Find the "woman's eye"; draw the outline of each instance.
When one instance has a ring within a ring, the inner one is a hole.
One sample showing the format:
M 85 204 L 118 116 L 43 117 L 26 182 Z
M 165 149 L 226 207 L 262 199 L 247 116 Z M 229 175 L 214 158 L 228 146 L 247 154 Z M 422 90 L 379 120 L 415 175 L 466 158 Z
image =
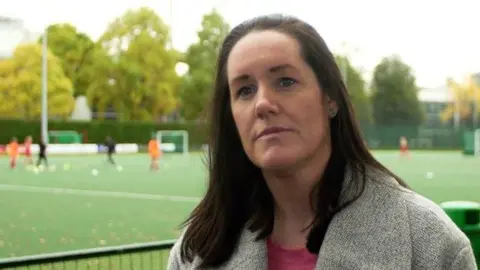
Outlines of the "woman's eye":
M 255 87 L 253 86 L 247 86 L 240 88 L 237 92 L 237 96 L 240 97 L 246 97 L 254 93 L 255 91 Z
M 285 87 L 283 88 L 289 87 L 296 83 L 297 82 L 293 79 L 289 78 L 280 78 L 279 83 L 280 87 Z

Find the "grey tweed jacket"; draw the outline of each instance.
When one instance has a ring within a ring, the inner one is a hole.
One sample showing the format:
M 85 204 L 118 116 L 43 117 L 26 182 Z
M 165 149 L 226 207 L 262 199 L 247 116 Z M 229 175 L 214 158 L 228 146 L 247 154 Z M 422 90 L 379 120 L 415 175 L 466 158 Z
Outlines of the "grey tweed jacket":
M 442 210 L 433 202 L 413 192 L 400 187 L 394 179 L 382 173 L 369 171 L 364 193 L 356 201 L 333 217 L 321 247 L 315 269 L 327 270 L 332 269 L 432 269 L 477 270 L 471 244 L 468 239 Z M 216 269 L 233 270 L 268 270 L 266 244 L 264 240 L 255 241 L 256 235 L 245 228 L 240 239 L 236 250 L 228 261 Z M 181 241 L 177 241 L 170 253 L 168 265 L 168 270 L 196 269 L 201 259 L 197 257 L 192 263 L 182 262 L 180 255 L 180 249 Z M 345 179 L 346 183 L 343 188 L 341 200 L 347 200 L 356 193 L 354 186 L 348 184 L 349 180 Z

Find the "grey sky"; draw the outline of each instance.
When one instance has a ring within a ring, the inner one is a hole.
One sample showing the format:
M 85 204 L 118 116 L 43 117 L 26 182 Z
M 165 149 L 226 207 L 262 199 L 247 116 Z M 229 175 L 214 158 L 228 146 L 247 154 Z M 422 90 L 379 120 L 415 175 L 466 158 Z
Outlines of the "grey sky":
M 186 49 L 189 44 L 196 41 L 196 34 L 203 14 L 211 10 L 215 4 L 228 22 L 233 26 L 248 18 L 266 13 L 281 12 L 297 16 L 312 24 L 326 40 L 332 50 L 336 52 L 348 51 L 356 67 L 364 69 L 367 77 L 381 57 L 394 53 L 398 54 L 414 68 L 420 87 L 433 87 L 444 84 L 446 76 L 457 76 L 472 72 L 480 72 L 480 30 L 478 16 L 480 12 L 480 1 L 476 0 L 440 1 L 436 0 L 404 0 L 400 1 L 380 0 L 320 0 L 316 1 L 302 0 L 244 0 L 240 1 L 228 0 L 173 0 L 173 38 L 175 47 L 181 50 Z M 2 0 L 0 4 L 0 15 L 7 15 L 19 17 L 25 20 L 27 27 L 35 31 L 40 31 L 49 23 L 70 22 L 96 39 L 101 35 L 108 23 L 128 9 L 146 6 L 153 8 L 169 23 L 169 0 L 88 0 L 82 1 L 60 0 L 18 0 L 12 1 Z M 341 46 L 344 41 L 347 45 Z

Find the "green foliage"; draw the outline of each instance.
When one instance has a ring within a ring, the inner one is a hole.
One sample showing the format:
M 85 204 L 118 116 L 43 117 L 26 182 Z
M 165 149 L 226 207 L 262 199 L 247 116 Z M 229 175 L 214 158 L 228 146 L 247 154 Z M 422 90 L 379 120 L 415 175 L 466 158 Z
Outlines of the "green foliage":
M 480 119 L 480 86 L 478 82 L 476 82 L 474 77 L 469 76 L 462 81 L 457 82 L 451 78 L 447 79 L 447 85 L 453 98 L 453 102 L 449 103 L 440 115 L 443 122 L 447 123 L 453 120 L 458 113 L 460 125 L 469 126 L 474 124 L 474 114 L 477 114 L 477 119 Z
M 115 90 L 114 79 L 110 77 L 113 70 L 113 60 L 104 49 L 100 50 L 95 50 L 93 57 L 95 60 L 92 64 L 92 68 L 87 70 L 91 79 L 89 86 L 86 92 L 86 96 L 91 109 L 96 112 L 100 112 L 102 117 L 105 114 L 101 114 L 106 112 L 108 107 L 114 103 L 116 95 Z
M 221 15 L 215 9 L 210 13 L 203 16 L 202 27 L 198 33 L 198 42 L 189 47 L 185 55 L 185 61 L 189 67 L 189 71 L 183 78 L 181 89 L 181 112 L 184 118 L 191 120 L 198 119 L 202 117 L 212 89 L 215 70 L 215 66 L 218 53 L 224 38 L 229 33 L 229 26 Z
M 336 56 L 335 59 L 342 72 L 346 72 L 346 84 L 349 94 L 349 95 L 354 107 L 356 116 L 358 120 L 362 123 L 372 123 L 372 111 L 370 101 L 365 88 L 366 84 L 361 75 L 351 64 L 347 57 L 340 56 Z
M 418 125 L 422 123 L 424 118 L 424 113 L 417 96 L 418 89 L 416 85 L 416 80 L 410 67 L 401 61 L 400 57 L 393 56 L 385 58 L 376 66 L 372 82 L 372 93 L 373 115 L 376 124 L 383 125 Z
M 39 119 L 41 114 L 42 64 L 42 48 L 38 43 L 21 45 L 16 48 L 12 58 L 0 61 L 0 114 L 3 117 L 19 119 Z M 48 102 L 49 106 L 48 113 L 49 117 L 53 117 L 65 119 L 70 116 L 74 108 L 74 101 L 71 81 L 65 75 L 61 65 L 61 61 L 48 50 L 47 57 L 48 78 L 47 82 L 48 88 Z
M 47 39 L 49 48 L 60 60 L 64 71 L 66 75 L 72 82 L 74 89 L 74 96 L 85 95 L 85 94 L 90 84 L 92 71 L 91 71 L 94 61 L 98 61 L 93 57 L 96 50 L 101 50 L 101 47 L 97 46 L 86 34 L 77 31 L 74 25 L 68 24 L 54 24 L 49 26 L 47 30 Z M 39 43 L 42 43 L 42 38 L 39 38 Z
M 98 42 L 105 49 L 96 53 L 96 59 L 103 59 L 94 65 L 92 82 L 87 92 L 87 97 L 92 108 L 97 112 L 105 112 L 110 105 L 119 113 L 121 120 L 155 120 L 172 112 L 177 107 L 177 96 L 176 89 L 179 83 L 179 79 L 175 72 L 176 60 L 182 56 L 177 51 L 166 49 L 169 38 L 168 27 L 153 10 L 146 8 L 141 8 L 137 10 L 129 10 L 110 24 Z

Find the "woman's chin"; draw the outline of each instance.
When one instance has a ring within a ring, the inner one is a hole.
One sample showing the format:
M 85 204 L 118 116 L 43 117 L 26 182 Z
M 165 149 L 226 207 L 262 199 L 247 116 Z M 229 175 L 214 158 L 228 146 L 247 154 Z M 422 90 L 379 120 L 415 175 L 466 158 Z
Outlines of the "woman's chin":
M 298 159 L 294 157 L 297 156 L 290 152 L 292 151 L 268 151 L 264 153 L 258 160 L 258 164 L 261 169 L 272 170 L 279 170 L 286 169 L 294 165 Z

